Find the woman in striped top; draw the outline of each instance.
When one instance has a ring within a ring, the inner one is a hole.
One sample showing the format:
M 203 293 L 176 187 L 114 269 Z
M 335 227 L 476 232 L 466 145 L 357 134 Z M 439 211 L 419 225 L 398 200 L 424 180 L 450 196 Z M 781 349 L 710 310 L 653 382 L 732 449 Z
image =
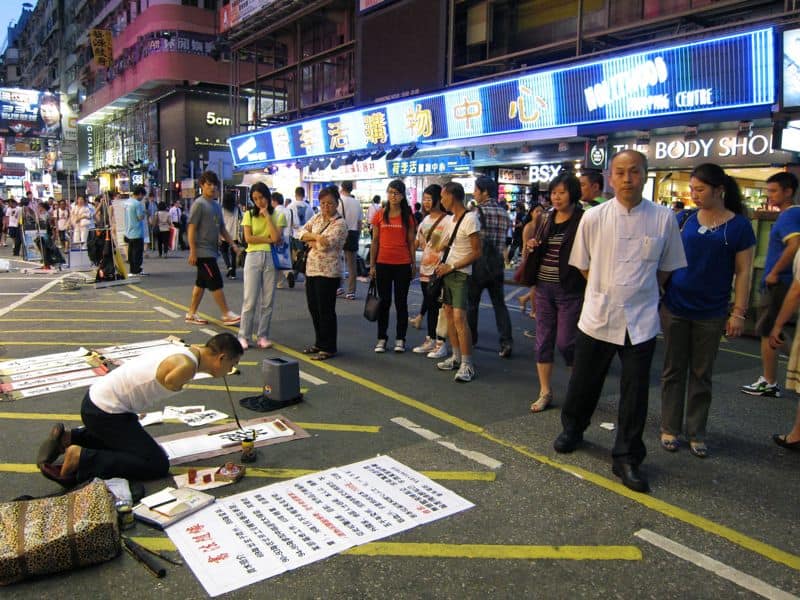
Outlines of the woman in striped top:
M 572 368 L 578 319 L 581 311 L 586 281 L 580 272 L 569 264 L 569 258 L 578 225 L 583 213 L 579 200 L 581 196 L 579 180 L 571 173 L 561 173 L 550 183 L 549 190 L 553 210 L 547 215 L 545 224 L 539 237 L 528 241 L 528 249 L 533 252 L 531 269 L 535 276 L 536 344 L 537 370 L 540 386 L 539 398 L 531 405 L 531 412 L 540 412 L 548 407 L 552 400 L 551 379 L 554 360 L 554 349 L 557 345 L 568 367 Z

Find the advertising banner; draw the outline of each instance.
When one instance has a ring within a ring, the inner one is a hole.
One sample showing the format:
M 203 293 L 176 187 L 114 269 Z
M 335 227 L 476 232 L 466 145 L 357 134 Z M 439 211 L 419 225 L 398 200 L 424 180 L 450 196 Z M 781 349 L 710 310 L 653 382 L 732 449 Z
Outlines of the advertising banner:
M 800 109 L 800 29 L 783 31 L 783 68 L 782 87 L 783 91 L 782 104 L 784 109 Z
M 219 12 L 220 33 L 222 33 L 231 28 L 234 27 L 263 9 L 273 4 L 276 0 L 231 0 L 230 3 L 222 7 Z
M 90 29 L 89 35 L 93 56 L 98 66 L 109 68 L 113 63 L 113 49 L 112 34 L 111 30 L 105 29 Z
M 422 157 L 387 161 L 389 177 L 419 176 L 455 173 L 464 173 L 470 171 L 472 162 L 469 156 L 458 154 L 440 156 Z
M 94 158 L 95 144 L 95 135 L 94 126 L 90 124 L 77 124 L 77 130 L 78 138 L 77 142 L 78 154 L 78 174 L 83 177 L 95 170 Z
M 61 138 L 61 106 L 59 94 L 45 91 L 11 88 L 0 88 L 0 130 L 14 134 L 19 137 L 38 137 Z
M 515 77 L 382 104 L 234 136 L 228 140 L 236 169 L 256 168 L 277 161 L 405 145 L 609 122 L 696 113 L 704 111 L 771 105 L 775 100 L 775 60 L 772 27 L 701 42 L 694 42 L 543 71 L 536 71 Z

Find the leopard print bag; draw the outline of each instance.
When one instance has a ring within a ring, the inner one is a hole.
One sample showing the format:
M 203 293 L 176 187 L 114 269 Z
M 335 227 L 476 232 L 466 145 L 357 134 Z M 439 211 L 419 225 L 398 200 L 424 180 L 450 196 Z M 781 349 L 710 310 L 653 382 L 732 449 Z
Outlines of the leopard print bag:
M 5 585 L 34 576 L 65 571 L 110 560 L 120 553 L 120 536 L 113 496 L 102 481 L 98 480 L 62 496 L 0 504 L 0 585 Z

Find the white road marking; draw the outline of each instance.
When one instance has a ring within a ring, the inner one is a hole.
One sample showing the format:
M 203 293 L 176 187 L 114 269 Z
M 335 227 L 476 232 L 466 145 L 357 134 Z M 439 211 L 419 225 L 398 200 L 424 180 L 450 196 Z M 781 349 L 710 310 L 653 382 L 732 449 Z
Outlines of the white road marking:
M 207 334 L 208 335 L 213 336 L 217 335 L 218 332 L 209 328 L 200 328 L 199 331 L 200 331 Z
M 441 436 L 435 432 L 422 428 L 406 418 L 400 417 L 390 419 L 392 422 L 415 433 L 428 440 L 438 440 Z
M 178 318 L 181 316 L 180 315 L 160 306 L 156 306 L 152 309 L 172 318 Z
M 0 296 L 22 296 L 26 295 L 26 292 L 11 293 L 5 292 L 7 293 L 0 293 Z
M 299 373 L 300 378 L 312 384 L 317 385 L 322 385 L 327 383 L 326 381 L 309 374 L 301 370 Z
M 720 577 L 763 597 L 773 600 L 798 600 L 798 597 L 784 591 L 765 582 L 696 551 L 647 529 L 642 529 L 633 534 L 637 537 L 678 557 L 715 574 Z
M 127 297 L 133 299 L 137 299 L 138 297 L 128 292 L 124 291 L 118 291 L 119 294 Z
M 0 317 L 23 305 L 38 296 L 43 294 L 56 285 L 58 285 L 67 274 L 49 281 L 39 289 L 26 295 L 20 299 L 6 307 L 0 309 Z
M 510 302 L 513 298 L 521 292 L 526 290 L 528 288 L 515 288 L 509 292 L 505 295 L 505 300 L 506 302 Z
M 441 440 L 441 436 L 433 431 L 423 428 L 411 421 L 402 417 L 391 418 L 390 421 L 428 440 L 433 441 L 446 448 L 464 456 L 469 459 L 485 466 L 491 469 L 496 469 L 502 466 L 502 463 L 480 452 L 468 450 L 457 447 L 454 443 Z

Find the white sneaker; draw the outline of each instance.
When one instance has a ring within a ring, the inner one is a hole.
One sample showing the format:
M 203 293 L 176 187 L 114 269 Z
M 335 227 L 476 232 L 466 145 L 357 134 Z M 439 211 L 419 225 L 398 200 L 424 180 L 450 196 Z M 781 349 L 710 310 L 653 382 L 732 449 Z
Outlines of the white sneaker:
M 436 341 L 435 346 L 426 356 L 431 359 L 438 359 L 445 358 L 448 353 L 447 344 L 443 341 Z
M 386 351 L 387 340 L 383 339 L 379 339 L 376 344 L 374 350 L 375 353 L 385 353 Z
M 436 366 L 439 370 L 448 371 L 456 370 L 460 367 L 461 363 L 455 359 L 455 357 L 451 355 L 450 357 L 443 361 L 436 364 Z
M 404 353 L 406 349 L 404 340 L 400 339 L 399 339 L 395 341 L 394 350 L 395 353 Z
M 412 352 L 420 354 L 426 354 L 434 349 L 435 345 L 435 341 L 428 336 L 427 336 L 422 344 L 418 346 L 413 348 Z
M 474 366 L 463 363 L 455 375 L 453 379 L 457 382 L 470 382 L 476 375 L 476 371 Z

